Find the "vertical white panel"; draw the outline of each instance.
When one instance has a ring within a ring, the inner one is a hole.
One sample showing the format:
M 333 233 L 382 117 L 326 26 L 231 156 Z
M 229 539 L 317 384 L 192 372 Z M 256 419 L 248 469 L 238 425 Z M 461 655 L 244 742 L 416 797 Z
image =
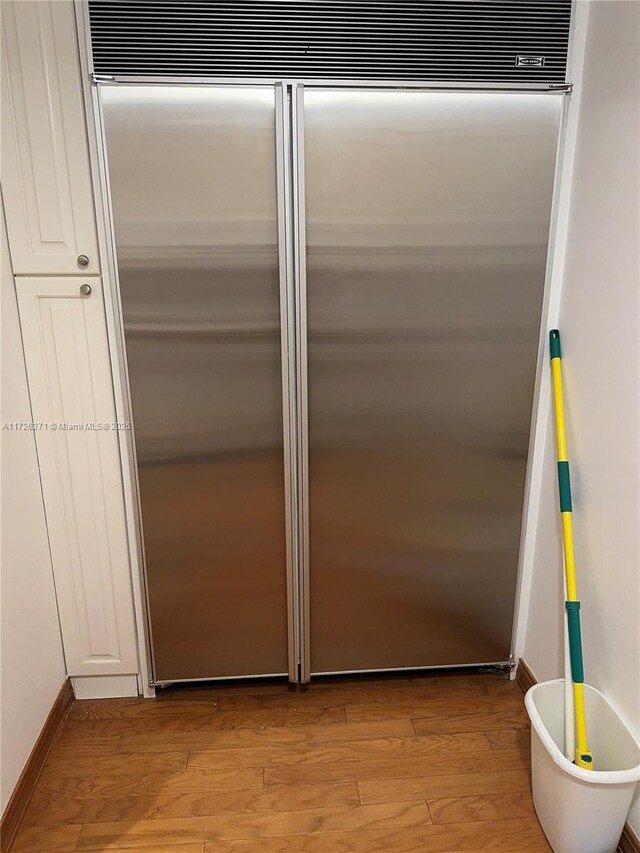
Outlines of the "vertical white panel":
M 18 285 L 18 298 L 44 496 L 68 673 L 72 675 L 136 673 L 137 667 L 135 633 L 115 413 L 101 281 L 91 278 L 91 295 L 82 296 L 78 278 L 23 278 Z
M 53 2 L 34 2 L 2 2 L 2 179 L 9 237 L 15 274 L 58 274 L 99 273 L 99 264 L 94 215 L 73 3 L 68 0 Z M 89 257 L 88 265 L 82 266 L 77 262 L 80 255 Z
M 514 624 L 513 656 L 516 661 L 524 656 L 531 597 L 537 593 L 532 584 L 535 566 L 539 562 L 540 554 L 536 553 L 536 530 L 552 531 L 550 552 L 543 557 L 543 565 L 556 565 L 561 558 L 562 546 L 556 535 L 560 530 L 555 523 L 549 524 L 548 518 L 556 518 L 555 458 L 553 449 L 547 454 L 548 439 L 553 445 L 550 375 L 548 360 L 548 330 L 558 326 L 573 178 L 573 167 L 579 122 L 579 109 L 588 17 L 590 8 L 590 3 L 576 3 L 574 8 L 573 27 L 567 78 L 574 86 L 572 94 L 567 96 L 561 143 L 559 147 L 554 205 L 550 233 L 550 249 L 545 301 L 538 352 L 538 372 L 533 410 L 531 441 L 521 544 L 519 583 Z M 562 612 L 560 595 L 554 632 L 559 636 Z M 546 591 L 542 598 L 545 617 L 548 613 L 548 599 Z M 548 458 L 552 460 L 551 480 L 547 470 Z M 552 660 L 560 660 L 560 649 Z M 545 637 L 549 642 L 550 636 L 545 630 Z M 550 661 L 551 657 L 545 654 L 545 660 Z

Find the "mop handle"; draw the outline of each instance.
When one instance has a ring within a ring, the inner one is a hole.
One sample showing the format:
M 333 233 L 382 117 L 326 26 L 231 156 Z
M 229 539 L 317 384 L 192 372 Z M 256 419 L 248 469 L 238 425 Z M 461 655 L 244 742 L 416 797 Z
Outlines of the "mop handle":
M 559 498 L 562 523 L 567 598 L 565 605 L 567 616 L 572 681 L 573 687 L 576 743 L 575 758 L 576 765 L 586 769 L 593 769 L 593 757 L 588 747 L 583 686 L 584 682 L 583 660 L 580 621 L 580 604 L 577 594 L 572 522 L 572 505 L 569 466 L 567 455 L 563 399 L 560 334 L 558 330 L 551 330 L 550 335 L 550 353 L 555 409 Z

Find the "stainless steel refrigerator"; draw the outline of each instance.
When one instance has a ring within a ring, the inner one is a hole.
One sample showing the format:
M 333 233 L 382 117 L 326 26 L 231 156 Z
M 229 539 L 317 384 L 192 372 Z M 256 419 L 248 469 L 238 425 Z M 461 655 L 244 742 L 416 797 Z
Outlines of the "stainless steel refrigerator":
M 265 675 L 305 681 L 315 674 L 509 662 L 527 458 L 559 129 L 564 97 L 550 92 L 440 91 L 389 86 L 306 86 L 287 82 L 274 85 L 100 84 L 100 91 L 136 449 L 154 682 Z

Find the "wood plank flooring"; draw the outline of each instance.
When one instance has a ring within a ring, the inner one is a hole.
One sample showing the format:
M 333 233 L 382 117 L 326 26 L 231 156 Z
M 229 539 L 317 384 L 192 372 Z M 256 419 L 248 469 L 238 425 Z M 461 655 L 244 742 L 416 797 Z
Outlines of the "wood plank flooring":
M 15 843 L 14 853 L 69 853 L 73 851 L 136 851 L 146 853 L 499 853 L 550 851 L 531 806 L 529 732 L 522 694 L 515 684 L 493 675 L 448 675 L 419 677 L 323 681 L 300 693 L 278 683 L 166 690 L 157 700 L 126 699 L 76 702 L 49 757 Z

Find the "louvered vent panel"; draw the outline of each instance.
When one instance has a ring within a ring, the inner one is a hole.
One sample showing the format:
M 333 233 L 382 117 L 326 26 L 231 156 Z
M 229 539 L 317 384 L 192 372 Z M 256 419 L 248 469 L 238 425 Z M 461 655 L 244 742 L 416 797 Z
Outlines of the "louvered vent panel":
M 249 0 L 245 2 L 154 0 L 89 0 L 95 72 L 99 74 L 318 79 L 459 81 L 550 84 L 564 82 L 571 9 L 571 0 L 447 0 L 373 0 L 366 2 L 343 0 Z

